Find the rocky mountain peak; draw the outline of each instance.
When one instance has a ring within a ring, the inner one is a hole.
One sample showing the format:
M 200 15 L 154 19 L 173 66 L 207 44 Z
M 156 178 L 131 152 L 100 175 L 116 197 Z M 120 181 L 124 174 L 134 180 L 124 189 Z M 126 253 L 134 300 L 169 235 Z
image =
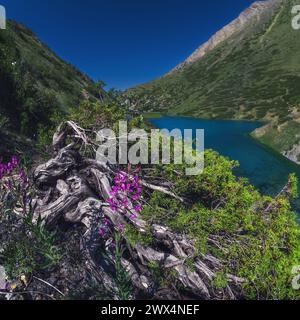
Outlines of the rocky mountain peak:
M 183 69 L 187 66 L 199 60 L 205 56 L 209 52 L 215 48 L 221 43 L 225 41 L 235 34 L 243 30 L 249 23 L 253 22 L 258 23 L 266 12 L 271 12 L 275 9 L 281 4 L 283 0 L 269 0 L 265 1 L 258 1 L 254 2 L 251 6 L 242 12 L 238 17 L 215 34 L 205 43 L 198 48 L 195 52 L 182 63 L 177 66 L 166 75 L 172 74 Z

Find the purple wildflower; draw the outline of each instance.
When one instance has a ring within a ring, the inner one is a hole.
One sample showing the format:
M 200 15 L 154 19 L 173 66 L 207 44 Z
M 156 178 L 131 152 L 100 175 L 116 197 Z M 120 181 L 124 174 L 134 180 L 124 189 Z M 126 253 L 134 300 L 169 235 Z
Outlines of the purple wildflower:
M 118 210 L 129 211 L 133 210 L 137 212 L 131 214 L 131 218 L 136 218 L 138 213 L 142 211 L 142 206 L 140 202 L 142 190 L 140 179 L 137 173 L 141 170 L 138 168 L 133 176 L 129 174 L 122 171 L 118 172 L 114 179 L 115 184 L 112 188 L 111 193 L 110 191 L 111 197 L 107 201 L 110 206 L 111 210 L 115 211 Z
M 106 232 L 107 231 L 103 228 L 101 228 L 100 227 L 99 234 L 101 237 L 105 236 Z

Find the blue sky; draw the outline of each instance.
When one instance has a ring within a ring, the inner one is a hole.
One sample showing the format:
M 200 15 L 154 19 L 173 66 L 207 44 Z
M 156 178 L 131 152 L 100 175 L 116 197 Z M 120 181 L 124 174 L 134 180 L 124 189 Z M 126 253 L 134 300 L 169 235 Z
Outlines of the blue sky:
M 73 64 L 96 80 L 103 80 L 111 87 L 123 89 L 158 78 L 167 72 L 191 54 L 199 45 L 207 40 L 210 36 L 239 15 L 239 13 L 251 4 L 253 0 L 0 0 L 0 5 L 5 5 L 8 17 L 26 25 L 31 29 L 62 58 Z

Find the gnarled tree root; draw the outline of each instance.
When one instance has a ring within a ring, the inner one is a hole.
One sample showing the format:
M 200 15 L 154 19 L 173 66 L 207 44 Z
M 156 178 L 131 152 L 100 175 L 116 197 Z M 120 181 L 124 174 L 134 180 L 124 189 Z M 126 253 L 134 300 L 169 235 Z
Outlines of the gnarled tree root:
M 121 232 L 123 253 L 121 262 L 131 279 L 136 295 L 151 298 L 155 297 L 164 298 L 174 297 L 174 287 L 172 283 L 166 288 L 159 290 L 149 267 L 151 263 L 156 263 L 163 270 L 171 272 L 176 281 L 182 285 L 193 297 L 203 299 L 235 299 L 241 290 L 243 279 L 228 274 L 228 286 L 223 289 L 215 289 L 213 283 L 217 273 L 223 270 L 223 262 L 211 255 L 197 254 L 194 242 L 184 235 L 174 232 L 165 226 L 154 224 L 150 226 L 143 218 L 141 214 L 135 212 L 136 218 L 132 218 L 132 212 L 126 212 L 112 211 L 106 201 L 110 194 L 113 178 L 115 173 L 113 169 L 108 166 L 91 159 L 84 158 L 78 149 L 78 143 L 84 145 L 88 144 L 89 140 L 82 129 L 72 122 L 67 122 L 59 127 L 58 131 L 54 136 L 53 146 L 57 153 L 55 157 L 37 168 L 34 173 L 34 180 L 38 195 L 35 201 L 34 219 L 41 217 L 47 226 L 54 226 L 61 218 L 70 223 L 82 223 L 85 227 L 85 232 L 82 237 L 81 247 L 86 263 L 86 267 L 98 282 L 103 284 L 112 292 L 117 300 L 117 285 L 115 279 L 115 271 L 114 259 L 111 249 L 115 232 Z M 119 225 L 133 225 L 139 233 L 145 234 L 150 231 L 154 240 L 152 245 L 132 244 L 120 230 Z M 182 202 L 185 200 L 164 187 L 156 185 L 143 181 L 143 187 L 153 191 L 161 192 Z M 102 239 L 98 233 L 106 218 L 110 221 L 109 231 Z M 64 146 L 67 138 L 73 139 L 74 143 Z M 99 248 L 103 249 L 103 256 L 99 260 Z M 176 293 L 175 297 L 180 299 L 180 293 Z M 192 259 L 192 266 L 187 261 Z

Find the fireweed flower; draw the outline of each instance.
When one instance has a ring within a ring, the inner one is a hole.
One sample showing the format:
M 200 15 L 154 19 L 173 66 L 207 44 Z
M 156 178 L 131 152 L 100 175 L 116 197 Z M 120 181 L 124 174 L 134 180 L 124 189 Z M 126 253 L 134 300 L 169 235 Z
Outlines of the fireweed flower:
M 111 197 L 106 201 L 109 205 L 111 210 L 115 212 L 118 210 L 124 214 L 129 211 L 131 219 L 136 219 L 138 213 L 142 212 L 142 205 L 140 201 L 141 200 L 142 188 L 140 178 L 138 174 L 136 173 L 132 175 L 123 171 L 119 171 L 114 179 L 114 184 L 110 193 Z M 110 222 L 107 218 L 103 223 L 100 229 L 99 233 L 102 238 L 106 234 Z M 122 224 L 118 226 L 118 230 L 122 233 L 125 229 L 125 225 Z
M 21 170 L 19 174 L 19 176 L 23 183 L 26 184 L 28 182 L 28 178 L 24 170 Z
M 103 228 L 101 228 L 100 227 L 99 234 L 101 237 L 105 236 L 106 232 L 107 231 Z
M 1 181 L 4 177 L 8 176 L 18 169 L 19 169 L 20 165 L 20 162 L 17 156 L 12 156 L 11 160 L 6 164 L 7 163 L 2 163 L 2 159 L 1 158 L 0 165 L 0 179 Z
M 125 230 L 125 225 L 123 224 L 119 224 L 118 228 L 119 232 L 123 233 Z
M 29 180 L 25 171 L 22 167 L 20 161 L 18 157 L 14 155 L 7 163 L 3 163 L 3 158 L 1 158 L 0 163 L 0 210 L 4 209 L 13 209 L 17 205 L 21 205 L 23 208 L 25 214 L 30 201 L 29 190 Z
M 122 171 L 120 171 L 114 179 L 114 184 L 116 184 L 112 187 L 111 196 L 108 200 L 109 205 L 110 203 L 110 207 L 114 212 L 118 209 L 125 210 L 129 210 L 132 203 L 133 209 L 137 212 L 142 212 L 142 206 L 140 202 L 141 197 L 142 189 L 140 181 L 140 177 L 138 175 L 132 176 Z

